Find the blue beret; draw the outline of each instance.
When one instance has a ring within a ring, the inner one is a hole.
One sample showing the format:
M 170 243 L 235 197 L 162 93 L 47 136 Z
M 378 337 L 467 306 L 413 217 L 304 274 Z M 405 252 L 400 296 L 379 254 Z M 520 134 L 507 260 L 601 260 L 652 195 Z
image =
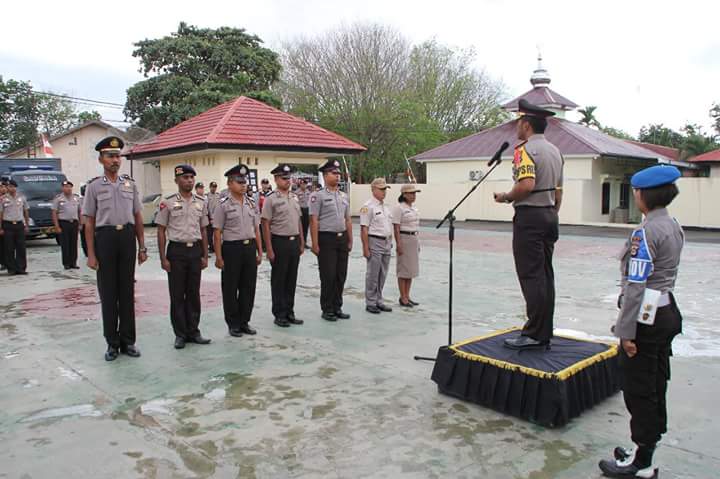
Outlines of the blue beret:
M 682 175 L 679 169 L 673 166 L 667 165 L 657 165 L 642 170 L 634 174 L 631 179 L 631 187 L 638 189 L 644 189 L 653 188 L 673 183 Z

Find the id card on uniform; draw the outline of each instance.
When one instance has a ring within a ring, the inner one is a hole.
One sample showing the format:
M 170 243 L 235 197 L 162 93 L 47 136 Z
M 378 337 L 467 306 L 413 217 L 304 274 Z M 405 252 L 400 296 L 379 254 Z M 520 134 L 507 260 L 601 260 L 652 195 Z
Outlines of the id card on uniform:
M 662 295 L 661 291 L 648 288 L 646 287 L 640 310 L 638 314 L 637 321 L 638 323 L 650 326 L 654 325 L 655 318 L 658 307 L 658 304 Z

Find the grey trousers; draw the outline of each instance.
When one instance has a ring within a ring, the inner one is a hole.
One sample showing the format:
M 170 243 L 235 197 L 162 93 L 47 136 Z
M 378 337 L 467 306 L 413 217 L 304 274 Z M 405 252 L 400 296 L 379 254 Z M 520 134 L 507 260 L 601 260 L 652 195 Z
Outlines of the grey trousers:
M 389 267 L 392 243 L 391 239 L 382 239 L 374 237 L 369 237 L 370 258 L 367 260 L 366 281 L 365 293 L 367 306 L 374 306 L 383 304 L 383 298 L 382 293 Z

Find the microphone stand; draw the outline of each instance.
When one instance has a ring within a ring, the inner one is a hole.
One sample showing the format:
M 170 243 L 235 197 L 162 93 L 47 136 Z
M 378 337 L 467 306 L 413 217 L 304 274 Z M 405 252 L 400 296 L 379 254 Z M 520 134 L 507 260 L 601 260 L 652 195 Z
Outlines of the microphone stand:
M 476 183 L 466 194 L 445 216 L 435 228 L 441 228 L 447 220 L 449 224 L 448 234 L 449 244 L 449 293 L 448 316 L 448 346 L 452 344 L 452 322 L 453 302 L 453 246 L 455 234 L 455 228 L 454 223 L 456 219 L 454 213 L 463 203 L 478 187 L 501 162 L 499 156 L 491 167 Z M 420 356 L 415 355 L 413 360 L 418 360 L 435 361 L 437 358 Z

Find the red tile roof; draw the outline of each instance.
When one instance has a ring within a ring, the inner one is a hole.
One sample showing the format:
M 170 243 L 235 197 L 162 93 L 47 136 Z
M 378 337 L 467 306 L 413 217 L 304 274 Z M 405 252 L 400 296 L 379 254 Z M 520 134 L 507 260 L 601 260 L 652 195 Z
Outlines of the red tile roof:
M 567 110 L 576 109 L 578 105 L 565 97 L 545 86 L 535 87 L 514 99 L 501 106 L 510 111 L 518 111 L 518 103 L 520 99 L 524 99 L 537 106 L 545 108 L 554 108 Z
M 637 145 L 655 152 L 676 161 L 680 160 L 680 149 L 665 146 L 642 142 L 631 140 L 624 140 L 635 145 Z
M 714 150 L 688 159 L 688 161 L 695 163 L 696 162 L 720 162 L 720 149 Z
M 128 157 L 134 159 L 159 156 L 184 151 L 193 151 L 211 148 L 298 151 L 341 154 L 356 154 L 366 150 L 363 146 L 302 119 L 281 111 L 259 101 L 242 96 L 212 108 L 161 133 L 148 142 L 135 145 L 129 152 Z
M 604 133 L 570 121 L 559 118 L 548 118 L 548 125 L 545 135 L 548 140 L 556 146 L 564 156 L 590 155 L 657 160 L 664 162 L 669 162 L 670 158 L 651 150 L 608 135 Z M 458 159 L 477 159 L 490 158 L 503 142 L 507 141 L 511 146 L 519 143 L 516 133 L 516 119 L 496 127 L 480 132 L 416 155 L 412 158 L 419 161 Z M 506 150 L 505 157 L 512 157 L 512 150 Z

